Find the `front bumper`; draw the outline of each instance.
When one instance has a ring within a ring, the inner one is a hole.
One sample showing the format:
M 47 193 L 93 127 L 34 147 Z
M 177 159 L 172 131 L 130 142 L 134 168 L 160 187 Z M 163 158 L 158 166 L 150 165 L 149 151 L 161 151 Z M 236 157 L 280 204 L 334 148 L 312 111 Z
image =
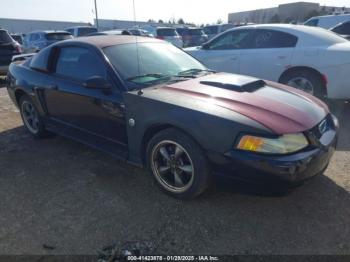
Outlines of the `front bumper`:
M 233 150 L 226 153 L 224 157 L 213 154 L 209 157 L 214 165 L 214 174 L 233 179 L 256 183 L 277 182 L 291 185 L 300 183 L 322 173 L 327 167 L 336 149 L 338 137 L 338 124 L 335 122 L 335 129 L 326 132 L 315 142 L 305 150 L 294 154 L 284 155 L 265 155 L 248 152 Z

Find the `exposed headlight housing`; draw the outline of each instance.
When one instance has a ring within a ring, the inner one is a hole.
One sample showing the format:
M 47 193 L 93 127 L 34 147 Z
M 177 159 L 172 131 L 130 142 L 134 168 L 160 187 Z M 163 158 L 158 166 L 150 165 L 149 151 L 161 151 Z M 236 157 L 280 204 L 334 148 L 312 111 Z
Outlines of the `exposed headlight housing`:
M 273 154 L 286 154 L 296 152 L 303 149 L 309 145 L 309 143 L 304 134 L 301 133 L 297 134 L 289 134 L 281 136 L 277 138 L 267 138 L 249 135 L 242 136 L 237 146 L 238 149 L 248 151 L 260 153 Z

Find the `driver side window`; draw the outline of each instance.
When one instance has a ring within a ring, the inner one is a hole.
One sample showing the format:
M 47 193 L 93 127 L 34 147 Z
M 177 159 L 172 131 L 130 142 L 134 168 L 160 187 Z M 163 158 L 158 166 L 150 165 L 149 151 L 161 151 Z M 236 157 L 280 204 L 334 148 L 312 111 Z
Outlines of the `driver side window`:
M 252 34 L 252 30 L 234 30 L 236 31 L 231 31 L 224 34 L 219 37 L 211 42 L 209 46 L 210 51 L 211 50 L 222 50 L 241 49 L 246 49 L 250 48 L 250 43 L 249 39 L 250 39 Z
M 60 49 L 60 50 L 56 65 L 56 69 L 55 71 L 58 75 L 69 78 L 74 80 L 85 81 L 90 78 L 96 76 L 106 78 L 106 73 L 105 66 L 99 57 L 92 52 L 88 49 L 83 48 L 79 47 L 64 47 Z

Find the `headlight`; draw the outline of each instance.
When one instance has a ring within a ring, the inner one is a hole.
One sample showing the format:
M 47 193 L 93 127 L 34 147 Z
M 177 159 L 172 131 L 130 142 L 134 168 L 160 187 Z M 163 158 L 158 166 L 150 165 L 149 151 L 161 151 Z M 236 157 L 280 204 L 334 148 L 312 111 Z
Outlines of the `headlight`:
M 305 136 L 301 134 L 289 134 L 281 136 L 275 139 L 273 138 L 255 137 L 257 136 L 246 135 L 241 138 L 237 146 L 237 148 L 242 150 L 262 153 L 275 154 L 285 154 L 295 152 L 300 150 L 304 148 L 309 144 Z

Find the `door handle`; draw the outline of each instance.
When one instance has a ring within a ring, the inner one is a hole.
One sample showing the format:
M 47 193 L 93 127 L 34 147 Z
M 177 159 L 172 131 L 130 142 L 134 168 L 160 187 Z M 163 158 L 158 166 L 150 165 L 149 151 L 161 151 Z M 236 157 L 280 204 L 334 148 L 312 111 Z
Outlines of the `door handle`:
M 286 59 L 288 57 L 286 56 L 278 56 L 279 59 Z
M 235 61 L 239 58 L 236 57 L 231 57 L 231 60 Z

